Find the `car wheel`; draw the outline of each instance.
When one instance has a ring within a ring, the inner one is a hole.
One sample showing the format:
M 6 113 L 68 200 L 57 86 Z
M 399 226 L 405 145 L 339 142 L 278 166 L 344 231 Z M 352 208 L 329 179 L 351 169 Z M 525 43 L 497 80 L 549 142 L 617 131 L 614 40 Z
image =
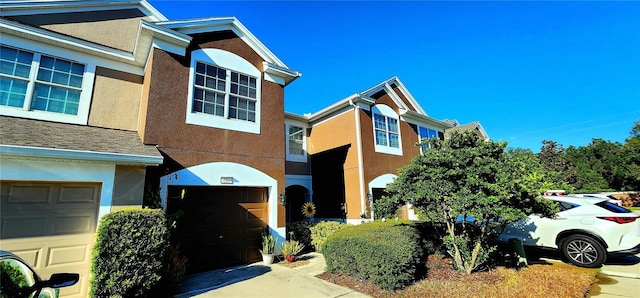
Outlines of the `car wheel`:
M 571 235 L 562 242 L 561 251 L 564 257 L 568 259 L 568 261 L 577 266 L 588 268 L 598 268 L 606 261 L 606 252 L 604 247 L 597 241 L 589 236 L 581 235 Z

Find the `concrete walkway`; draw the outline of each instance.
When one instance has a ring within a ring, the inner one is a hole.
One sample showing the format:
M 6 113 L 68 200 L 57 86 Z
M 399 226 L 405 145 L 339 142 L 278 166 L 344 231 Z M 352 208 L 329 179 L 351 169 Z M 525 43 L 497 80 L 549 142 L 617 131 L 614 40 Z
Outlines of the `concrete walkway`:
M 640 297 L 640 254 L 633 256 L 615 258 L 610 258 L 603 266 L 598 276 L 600 281 L 592 287 L 587 297 L 608 298 Z
M 252 264 L 191 275 L 186 277 L 176 297 L 182 298 L 187 297 L 311 297 L 339 297 L 350 298 L 371 297 L 348 288 L 336 285 L 313 276 L 325 272 L 325 261 L 323 255 L 314 252 L 302 256 L 300 260 L 309 260 L 308 264 L 294 268 L 290 268 L 276 264 L 265 266 L 261 262 Z
M 301 260 L 309 260 L 308 264 L 294 268 L 290 268 L 277 264 L 266 266 L 261 262 L 248 265 L 223 269 L 191 275 L 186 277 L 176 297 L 182 298 L 191 297 L 335 297 L 353 298 L 371 297 L 348 288 L 336 285 L 315 277 L 317 275 L 325 272 L 325 263 L 324 256 L 319 253 L 313 252 L 302 256 Z M 610 298 L 640 297 L 640 254 L 621 258 L 612 258 L 599 270 L 598 276 L 600 281 L 592 287 L 587 297 Z M 559 260 L 544 258 L 545 262 L 561 264 L 563 266 L 571 266 Z

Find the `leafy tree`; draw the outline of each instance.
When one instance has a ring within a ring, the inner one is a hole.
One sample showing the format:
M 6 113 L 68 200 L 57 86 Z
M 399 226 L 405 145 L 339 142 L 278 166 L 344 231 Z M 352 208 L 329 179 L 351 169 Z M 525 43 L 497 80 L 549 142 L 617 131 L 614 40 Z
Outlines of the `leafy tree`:
M 531 155 L 521 152 L 505 154 L 506 143 L 495 143 L 482 140 L 473 132 L 453 133 L 450 139 L 443 141 L 436 139 L 429 140 L 431 148 L 413 159 L 412 163 L 400 169 L 398 177 L 387 188 L 388 196 L 383 197 L 382 201 L 374 206 L 375 213 L 385 216 L 392 216 L 400 205 L 410 203 L 426 214 L 433 215 L 438 220 L 445 223 L 447 232 L 445 243 L 459 270 L 470 273 L 484 263 L 493 249 L 494 232 L 497 227 L 524 217 L 533 211 L 549 215 L 556 211 L 550 201 L 537 198 L 544 186 L 543 174 L 535 172 L 540 166 L 535 163 Z
M 625 153 L 624 146 L 620 143 L 614 143 L 600 139 L 593 139 L 589 145 L 581 147 L 575 147 L 571 146 L 566 150 L 567 159 L 572 162 L 575 166 L 578 177 L 575 186 L 580 192 L 594 192 L 612 190 L 621 190 L 625 188 L 625 182 L 627 174 L 627 168 L 626 166 L 629 162 L 629 156 Z
M 543 144 L 538 155 L 539 160 L 544 167 L 544 170 L 547 174 L 549 181 L 553 181 L 553 185 L 549 188 L 560 189 L 564 189 L 570 192 L 572 188 L 570 185 L 576 184 L 578 178 L 573 165 L 566 157 L 565 150 L 562 145 L 554 141 L 547 140 L 543 140 L 542 143 Z
M 626 166 L 627 173 L 625 181 L 625 188 L 631 190 L 640 190 L 640 120 L 638 120 L 632 128 L 630 133 L 630 137 L 626 139 L 625 148 L 625 156 L 627 156 L 629 160 Z

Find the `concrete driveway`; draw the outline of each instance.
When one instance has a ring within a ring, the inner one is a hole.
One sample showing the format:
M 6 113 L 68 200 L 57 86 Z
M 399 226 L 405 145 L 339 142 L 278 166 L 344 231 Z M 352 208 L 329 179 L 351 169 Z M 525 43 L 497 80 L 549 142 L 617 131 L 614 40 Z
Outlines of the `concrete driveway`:
M 327 282 L 314 276 L 324 272 L 325 263 L 323 255 L 315 252 L 302 256 L 300 260 L 307 261 L 305 266 L 290 268 L 277 264 L 266 266 L 260 262 L 249 265 L 217 270 L 208 272 L 191 275 L 186 277 L 176 297 L 276 297 L 343 297 L 348 298 L 371 297 L 353 290 Z
M 640 254 L 633 256 L 621 257 L 608 259 L 601 269 L 598 277 L 600 281 L 592 287 L 587 297 L 609 298 L 632 297 L 640 297 Z

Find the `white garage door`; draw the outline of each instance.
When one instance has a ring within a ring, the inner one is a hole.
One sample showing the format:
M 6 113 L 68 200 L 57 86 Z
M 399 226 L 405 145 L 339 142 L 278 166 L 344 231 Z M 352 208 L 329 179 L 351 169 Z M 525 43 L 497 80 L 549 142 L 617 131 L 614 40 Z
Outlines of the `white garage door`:
M 80 280 L 78 284 L 71 287 L 61 289 L 61 297 L 87 297 L 91 252 L 96 228 L 100 194 L 100 183 L 62 183 L 18 182 L 0 182 L 0 249 L 14 252 L 33 266 L 40 276 L 46 279 L 53 273 L 66 272 L 80 273 Z

